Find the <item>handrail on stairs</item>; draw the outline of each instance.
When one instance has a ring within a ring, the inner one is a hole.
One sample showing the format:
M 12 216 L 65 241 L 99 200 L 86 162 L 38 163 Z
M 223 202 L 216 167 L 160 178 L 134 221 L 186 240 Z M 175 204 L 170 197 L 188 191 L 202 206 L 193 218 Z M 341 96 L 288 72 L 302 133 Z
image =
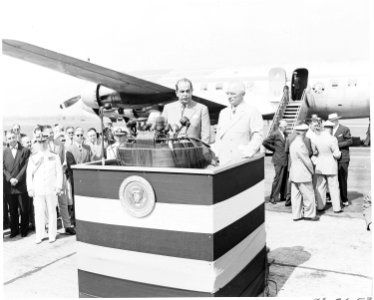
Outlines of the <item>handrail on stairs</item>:
M 268 135 L 274 130 L 278 123 L 280 119 L 280 116 L 283 116 L 284 111 L 289 101 L 289 88 L 286 84 L 283 89 L 283 95 L 279 105 L 275 114 L 274 115 L 271 126 L 270 127 L 268 131 L 266 136 L 270 136 Z

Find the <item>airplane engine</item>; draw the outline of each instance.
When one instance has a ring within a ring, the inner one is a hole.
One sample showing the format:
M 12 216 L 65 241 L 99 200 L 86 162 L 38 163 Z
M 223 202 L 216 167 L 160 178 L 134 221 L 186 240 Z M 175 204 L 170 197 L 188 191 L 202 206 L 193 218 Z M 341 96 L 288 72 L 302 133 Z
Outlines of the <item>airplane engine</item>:
M 97 109 L 105 103 L 110 102 L 112 102 L 112 99 L 114 94 L 118 94 L 117 92 L 111 89 L 105 87 L 99 84 L 88 84 L 83 90 L 81 94 L 81 99 L 84 104 L 91 108 Z

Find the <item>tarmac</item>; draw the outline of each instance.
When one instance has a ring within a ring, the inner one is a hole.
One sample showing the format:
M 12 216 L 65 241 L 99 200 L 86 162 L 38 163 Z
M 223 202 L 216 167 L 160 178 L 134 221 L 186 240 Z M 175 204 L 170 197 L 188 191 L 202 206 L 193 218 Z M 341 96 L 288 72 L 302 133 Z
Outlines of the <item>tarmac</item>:
M 292 208 L 284 206 L 284 202 L 274 205 L 266 202 L 266 224 L 269 272 L 267 278 L 267 287 L 262 296 L 295 297 L 306 297 L 321 298 L 325 297 L 344 298 L 367 298 L 373 295 L 371 231 L 367 231 L 361 208 L 364 195 L 370 190 L 371 184 L 370 148 L 351 148 L 351 159 L 348 182 L 350 206 L 346 207 L 343 214 L 333 214 L 330 206 L 317 222 L 303 221 L 293 222 L 290 212 Z M 22 298 L 78 298 L 78 285 L 75 236 L 67 236 L 61 233 L 52 245 L 45 239 L 39 246 L 34 243 L 35 237 L 33 232 L 24 238 L 18 237 L 11 239 L 6 235 L 3 239 L 3 269 L 4 295 L 5 299 Z M 274 173 L 270 157 L 265 157 L 265 193 L 267 202 Z

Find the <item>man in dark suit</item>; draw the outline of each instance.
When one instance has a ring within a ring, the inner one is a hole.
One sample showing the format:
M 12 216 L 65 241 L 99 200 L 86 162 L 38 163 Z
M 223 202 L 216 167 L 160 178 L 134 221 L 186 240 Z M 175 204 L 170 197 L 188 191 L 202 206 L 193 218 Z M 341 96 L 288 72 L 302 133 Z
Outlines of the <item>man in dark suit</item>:
M 288 156 L 289 156 L 289 149 L 292 142 L 293 142 L 297 135 L 296 131 L 294 131 L 286 138 L 285 147 L 285 151 Z M 285 206 L 290 206 L 291 204 L 291 181 L 287 179 L 287 184 L 286 201 Z M 308 137 L 304 136 L 303 135 L 303 140 L 308 152 L 310 158 L 313 154 L 312 146 L 311 141 Z M 298 120 L 294 127 L 305 124 L 304 123 L 304 121 L 299 121 Z M 288 172 L 290 169 L 290 158 L 288 161 Z
M 4 193 L 9 206 L 11 232 L 10 237 L 12 238 L 19 234 L 19 217 L 18 208 L 20 209 L 21 215 L 21 236 L 24 237 L 28 235 L 29 219 L 29 200 L 27 195 L 26 178 L 26 171 L 29 154 L 29 150 L 25 148 L 17 141 L 17 137 L 12 131 L 7 134 L 7 141 L 10 147 L 3 150 L 3 159 Z
M 278 129 L 274 130 L 263 142 L 263 146 L 269 150 L 274 152 L 272 159 L 272 163 L 274 164 L 275 176 L 272 184 L 272 188 L 270 198 L 270 202 L 274 204 L 280 201 L 285 201 L 287 178 L 287 172 L 288 156 L 285 151 L 286 133 L 287 122 L 284 120 L 280 120 L 279 123 Z
M 328 116 L 328 120 L 334 123 L 335 125 L 333 129 L 333 135 L 337 138 L 338 142 L 339 149 L 341 153 L 341 157 L 338 161 L 338 177 L 340 193 L 341 200 L 344 207 L 349 205 L 347 192 L 347 188 L 348 168 L 350 159 L 349 146 L 352 145 L 352 140 L 350 130 L 351 129 L 338 123 L 340 118 L 337 113 L 333 113 Z

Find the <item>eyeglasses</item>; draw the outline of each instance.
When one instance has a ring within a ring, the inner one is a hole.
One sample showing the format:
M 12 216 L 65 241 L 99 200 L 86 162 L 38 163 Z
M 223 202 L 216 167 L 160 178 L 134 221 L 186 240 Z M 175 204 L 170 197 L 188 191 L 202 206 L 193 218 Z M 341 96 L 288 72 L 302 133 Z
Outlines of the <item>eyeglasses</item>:
M 76 134 L 77 137 L 83 137 L 83 134 Z
M 67 134 L 74 134 L 74 132 L 72 130 L 71 132 L 69 131 L 68 130 Z

